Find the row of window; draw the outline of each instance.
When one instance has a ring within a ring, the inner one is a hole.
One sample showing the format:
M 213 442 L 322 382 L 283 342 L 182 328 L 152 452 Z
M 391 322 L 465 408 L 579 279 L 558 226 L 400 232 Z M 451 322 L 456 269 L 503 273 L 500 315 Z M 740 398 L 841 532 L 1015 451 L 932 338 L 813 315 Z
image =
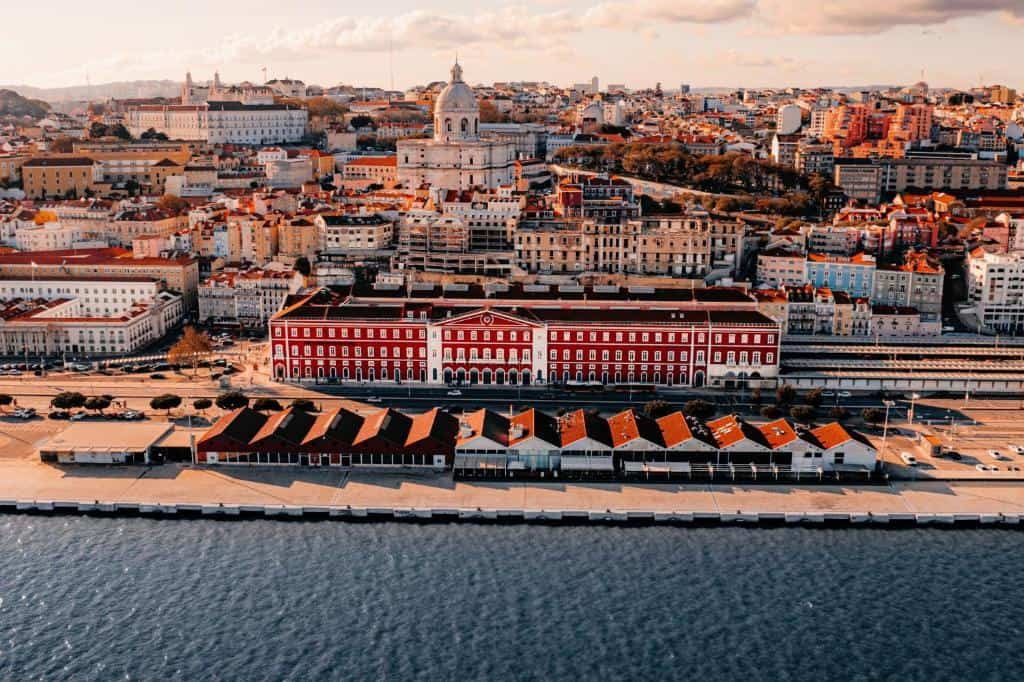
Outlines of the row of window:
M 409 328 L 402 330 L 396 328 L 390 329 L 390 335 L 388 329 L 375 329 L 368 326 L 365 330 L 365 338 L 385 340 L 389 338 L 397 340 L 403 338 L 410 340 L 416 338 L 422 340 L 426 338 L 425 329 L 421 328 L 417 330 Z M 346 339 L 350 337 L 350 328 L 340 328 L 340 332 L 334 327 L 328 327 L 326 331 L 326 338 L 339 338 Z M 297 338 L 311 338 L 311 331 L 308 326 L 300 330 L 295 328 L 291 330 L 290 337 Z M 364 328 L 357 327 L 351 330 L 351 337 L 357 339 L 364 338 Z M 316 327 L 315 332 L 315 338 L 325 338 L 325 332 L 324 327 Z M 274 333 L 276 337 L 284 336 L 284 328 L 276 325 Z
M 382 345 L 379 349 L 379 357 L 384 358 L 390 357 L 397 358 L 403 357 L 402 347 L 394 346 L 389 353 L 388 347 Z M 346 346 L 341 346 L 341 357 L 349 357 L 350 348 L 354 348 L 353 356 L 358 358 L 362 357 L 363 348 L 359 346 Z M 325 346 L 318 344 L 315 348 L 315 355 L 322 358 L 325 354 Z M 311 357 L 314 353 L 312 347 L 304 344 L 302 356 Z M 284 346 L 279 344 L 275 346 L 275 357 L 284 357 Z M 337 356 L 337 346 L 327 346 L 327 357 L 333 357 Z M 414 358 L 414 348 L 406 347 L 404 351 L 404 358 Z M 373 358 L 377 352 L 373 346 L 366 348 L 366 357 Z M 300 347 L 293 344 L 291 348 L 293 356 L 300 356 Z M 418 357 L 422 359 L 426 357 L 426 350 L 423 346 L 418 351 Z

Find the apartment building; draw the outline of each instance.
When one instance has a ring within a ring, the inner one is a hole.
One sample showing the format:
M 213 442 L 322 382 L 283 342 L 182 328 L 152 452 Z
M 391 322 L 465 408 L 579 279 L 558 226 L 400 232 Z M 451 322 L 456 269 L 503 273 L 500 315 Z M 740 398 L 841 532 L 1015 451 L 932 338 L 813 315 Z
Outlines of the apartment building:
M 974 305 L 974 310 L 980 325 L 986 329 L 1014 333 L 1024 332 L 1024 253 L 995 253 L 979 247 L 968 254 L 966 269 L 969 301 Z
M 318 230 L 320 250 L 324 252 L 379 251 L 393 248 L 394 239 L 394 222 L 379 215 L 319 214 L 312 220 Z
M 281 307 L 287 297 L 299 291 L 304 283 L 304 276 L 293 270 L 250 269 L 238 272 L 222 272 L 212 276 L 199 285 L 199 320 L 205 323 L 215 324 L 240 325 L 246 327 L 264 326 L 267 322 Z
M 82 156 L 49 156 L 32 158 L 22 164 L 21 169 L 23 188 L 27 197 L 31 199 L 62 198 L 74 198 L 84 196 L 87 191 L 92 191 L 95 183 L 94 172 L 97 164 L 93 159 Z
M 879 264 L 875 271 L 871 299 L 873 303 L 892 307 L 915 308 L 927 322 L 941 319 L 943 288 L 945 272 L 941 264 L 931 259 L 925 253 L 911 252 L 906 255 L 903 265 Z

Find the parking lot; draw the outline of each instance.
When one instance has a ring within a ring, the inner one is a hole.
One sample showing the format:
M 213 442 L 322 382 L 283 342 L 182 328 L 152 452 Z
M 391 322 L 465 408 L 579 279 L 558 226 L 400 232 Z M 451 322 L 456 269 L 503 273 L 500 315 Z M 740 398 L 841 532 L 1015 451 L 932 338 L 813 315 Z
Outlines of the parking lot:
M 977 413 L 977 423 L 956 423 L 929 426 L 915 425 L 911 427 L 904 425 L 891 428 L 883 458 L 892 475 L 903 478 L 970 479 L 1024 479 L 1024 424 L 1010 418 L 1013 413 Z M 941 446 L 941 454 L 934 456 L 931 451 L 934 444 L 925 439 L 916 437 L 917 433 L 934 436 L 936 446 Z M 916 464 L 910 466 L 901 456 L 904 452 L 916 459 Z

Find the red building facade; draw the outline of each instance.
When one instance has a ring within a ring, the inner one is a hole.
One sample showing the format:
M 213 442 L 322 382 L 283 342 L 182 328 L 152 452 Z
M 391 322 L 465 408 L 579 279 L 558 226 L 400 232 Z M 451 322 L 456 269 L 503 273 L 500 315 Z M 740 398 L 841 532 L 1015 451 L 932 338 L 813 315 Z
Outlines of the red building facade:
M 778 373 L 780 335 L 777 323 L 756 310 L 692 309 L 681 310 L 644 306 L 553 306 L 540 300 L 526 304 L 426 302 L 407 299 L 376 303 L 359 302 L 342 294 L 325 290 L 293 298 L 270 322 L 271 360 L 274 376 L 280 380 L 376 381 L 445 384 L 523 385 L 553 383 L 643 384 L 693 386 L 772 385 Z

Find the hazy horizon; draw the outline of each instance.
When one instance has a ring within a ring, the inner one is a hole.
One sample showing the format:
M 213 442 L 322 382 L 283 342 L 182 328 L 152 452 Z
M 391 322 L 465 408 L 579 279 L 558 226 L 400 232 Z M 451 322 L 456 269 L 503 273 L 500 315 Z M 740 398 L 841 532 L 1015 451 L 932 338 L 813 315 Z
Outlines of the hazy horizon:
M 837 0 L 819 7 L 792 0 L 535 0 L 480 10 L 461 0 L 441 0 L 428 13 L 410 0 L 389 0 L 360 14 L 342 15 L 327 0 L 301 0 L 286 7 L 268 0 L 205 2 L 182 0 L 174 14 L 155 6 L 133 6 L 130 18 L 115 22 L 72 0 L 55 0 L 46 35 L 49 48 L 39 51 L 37 31 L 14 31 L 0 47 L 5 82 L 48 88 L 140 80 L 182 80 L 187 69 L 202 83 L 218 69 L 224 82 L 262 81 L 265 66 L 268 78 L 292 77 L 324 86 L 346 83 L 399 88 L 445 79 L 457 51 L 471 83 L 513 80 L 545 81 L 566 85 L 599 76 L 602 84 L 622 83 L 637 90 L 660 82 L 666 90 L 685 82 L 695 87 L 840 87 L 879 83 L 909 84 L 923 79 L 937 87 L 967 88 L 990 82 L 1018 86 L 1015 64 L 1006 58 L 1006 48 L 1024 36 L 1024 4 L 1018 0 Z M 10 27 L 38 23 L 36 9 L 20 4 L 5 11 Z

